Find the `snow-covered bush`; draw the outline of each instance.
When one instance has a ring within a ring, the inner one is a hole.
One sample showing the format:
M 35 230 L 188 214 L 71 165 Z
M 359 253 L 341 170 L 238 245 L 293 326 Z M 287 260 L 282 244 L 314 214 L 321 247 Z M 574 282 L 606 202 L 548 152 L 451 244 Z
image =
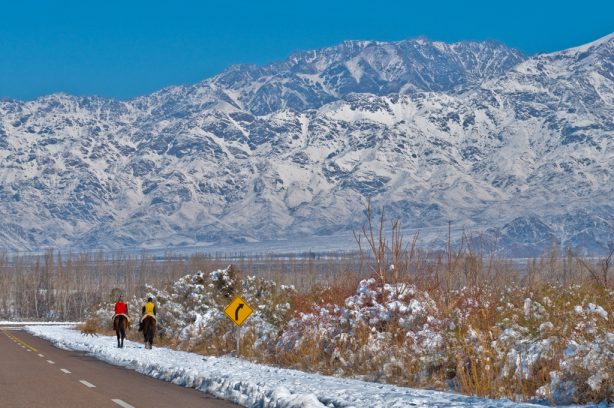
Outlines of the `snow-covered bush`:
M 421 383 L 435 371 L 440 369 L 444 361 L 444 340 L 442 330 L 445 325 L 436 304 L 427 293 L 407 284 L 386 284 L 382 286 L 374 279 L 360 281 L 356 293 L 346 299 L 344 305 L 333 305 L 315 306 L 313 312 L 301 314 L 290 321 L 277 343 L 278 355 L 291 361 L 294 355 L 310 356 L 307 360 L 317 360 L 316 365 L 308 368 L 344 375 L 358 375 L 368 379 L 412 383 Z M 300 360 L 294 364 L 303 368 L 306 360 Z
M 456 368 L 454 381 L 462 392 L 495 397 L 505 397 L 522 400 L 533 399 L 549 400 L 556 403 L 612 401 L 612 353 L 607 342 L 614 328 L 611 321 L 612 293 L 589 286 L 562 287 L 553 285 L 535 285 L 530 288 L 515 286 L 503 288 L 482 287 L 462 290 L 454 293 L 454 309 L 450 315 L 455 335 L 449 338 L 448 348 L 451 352 L 450 359 L 455 360 Z
M 599 335 L 591 342 L 578 343 L 574 341 L 569 341 L 560 361 L 560 369 L 549 373 L 549 383 L 538 389 L 538 395 L 548 398 L 559 404 L 568 404 L 576 402 L 590 402 L 610 401 L 614 400 L 614 333 L 607 333 L 603 335 Z

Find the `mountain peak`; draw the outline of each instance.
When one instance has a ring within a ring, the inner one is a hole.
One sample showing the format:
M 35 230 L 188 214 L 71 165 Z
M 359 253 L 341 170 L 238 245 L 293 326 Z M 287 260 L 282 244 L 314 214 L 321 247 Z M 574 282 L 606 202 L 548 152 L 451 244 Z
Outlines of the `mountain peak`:
M 212 83 L 231 89 L 240 104 L 256 115 L 264 115 L 283 109 L 303 110 L 318 107 L 353 93 L 370 93 L 381 96 L 406 90 L 452 92 L 476 85 L 482 80 L 502 74 L 526 58 L 519 52 L 496 42 L 461 42 L 448 44 L 429 40 L 424 37 L 392 42 L 367 41 L 363 40 L 346 41 L 331 47 L 295 53 L 285 60 L 262 66 L 247 65 L 231 67 L 212 79 Z
M 572 56 L 587 53 L 605 46 L 611 47 L 614 43 L 614 33 L 611 33 L 596 40 L 591 42 L 570 48 L 564 50 L 551 52 L 549 53 L 539 54 L 546 57 L 551 56 Z

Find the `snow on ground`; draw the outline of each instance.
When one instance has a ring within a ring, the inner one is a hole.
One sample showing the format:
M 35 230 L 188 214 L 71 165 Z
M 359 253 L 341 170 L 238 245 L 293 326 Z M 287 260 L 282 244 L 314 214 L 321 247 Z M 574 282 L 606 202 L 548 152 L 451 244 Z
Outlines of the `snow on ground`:
M 507 400 L 493 400 L 428 390 L 421 390 L 377 383 L 305 373 L 300 371 L 256 364 L 229 356 L 213 357 L 163 348 L 145 349 L 142 344 L 126 340 L 124 349 L 116 349 L 116 339 L 110 336 L 86 337 L 70 326 L 27 326 L 26 331 L 50 341 L 59 348 L 84 352 L 108 363 L 135 370 L 144 374 L 180 385 L 194 388 L 247 407 L 298 407 L 305 408 L 326 407 L 341 408 L 384 407 L 389 408 L 414 407 L 528 407 L 537 405 L 517 404 Z
M 0 326 L 18 326 L 47 325 L 45 326 L 54 325 L 76 325 L 82 322 L 70 322 L 62 321 L 64 322 L 56 321 L 4 321 L 0 321 Z

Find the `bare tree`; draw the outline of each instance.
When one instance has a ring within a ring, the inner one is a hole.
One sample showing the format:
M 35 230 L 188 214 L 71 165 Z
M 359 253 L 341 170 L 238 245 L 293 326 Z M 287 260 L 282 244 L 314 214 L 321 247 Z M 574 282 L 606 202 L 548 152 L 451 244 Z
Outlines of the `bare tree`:
M 607 288 L 608 284 L 608 280 L 609 270 L 613 260 L 614 254 L 614 241 L 608 245 L 608 252 L 606 256 L 597 262 L 597 265 L 592 265 L 584 259 L 578 257 L 577 259 L 580 265 L 582 265 L 588 272 L 594 281 L 598 284 Z
M 363 239 L 367 244 L 368 251 L 375 264 L 372 267 L 372 272 L 383 286 L 388 280 L 387 274 L 389 274 L 393 282 L 397 283 L 406 277 L 416 253 L 416 245 L 420 232 L 416 232 L 408 246 L 404 246 L 400 218 L 392 219 L 390 226 L 390 242 L 386 239 L 384 230 L 385 222 L 385 209 L 382 208 L 378 224 L 374 222 L 373 210 L 369 199 L 366 210 L 366 221 L 361 227 L 360 232 L 353 231 L 355 241 L 359 249 L 361 270 L 366 258 L 366 252 L 363 246 Z

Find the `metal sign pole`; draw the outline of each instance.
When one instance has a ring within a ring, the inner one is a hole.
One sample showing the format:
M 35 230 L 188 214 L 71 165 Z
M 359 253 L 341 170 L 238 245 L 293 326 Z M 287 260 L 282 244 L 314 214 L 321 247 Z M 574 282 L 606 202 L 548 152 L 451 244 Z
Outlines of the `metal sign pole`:
M 240 343 L 241 331 L 241 327 L 239 326 L 237 326 L 236 337 L 236 349 L 237 357 L 241 356 L 240 355 Z

